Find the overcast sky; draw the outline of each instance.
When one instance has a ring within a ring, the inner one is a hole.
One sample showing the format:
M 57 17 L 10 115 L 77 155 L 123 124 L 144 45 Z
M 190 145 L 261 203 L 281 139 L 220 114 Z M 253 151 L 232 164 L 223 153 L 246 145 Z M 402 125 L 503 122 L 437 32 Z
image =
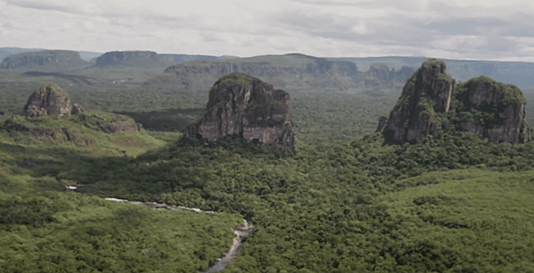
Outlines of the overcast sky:
M 270 54 L 300 53 L 323 57 L 410 56 L 418 56 L 459 59 L 509 60 L 534 62 L 534 0 L 528 0 L 344 0 L 108 0 L 0 0 L 0 47 L 15 47 L 61 49 L 102 52 L 118 50 L 151 50 L 162 53 L 250 56 Z

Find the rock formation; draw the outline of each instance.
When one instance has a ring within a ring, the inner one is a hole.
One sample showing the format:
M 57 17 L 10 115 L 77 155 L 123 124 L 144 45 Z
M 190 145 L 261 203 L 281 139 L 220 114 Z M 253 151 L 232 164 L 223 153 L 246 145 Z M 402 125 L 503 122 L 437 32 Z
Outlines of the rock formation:
M 81 58 L 79 53 L 74 51 L 58 50 L 46 50 L 44 51 L 33 52 L 29 52 L 18 54 L 12 55 L 5 58 L 0 64 L 0 68 L 5 69 L 14 69 L 27 67 L 42 66 L 51 65 L 74 66 L 87 64 Z
M 457 130 L 474 133 L 493 142 L 502 142 L 515 143 L 527 141 L 530 137 L 525 112 L 525 100 L 521 92 L 517 87 L 496 82 L 486 77 L 475 78 L 455 88 L 455 81 L 445 73 L 446 64 L 433 58 L 424 63 L 412 76 L 405 85 L 400 98 L 391 112 L 383 129 L 383 133 L 386 142 L 398 144 L 406 142 L 414 143 L 430 135 L 435 135 L 448 124 Z M 382 129 L 379 123 L 378 130 Z
M 71 102 L 66 92 L 58 86 L 54 84 L 49 84 L 49 85 L 41 87 L 30 96 L 24 108 L 24 114 L 28 117 L 37 117 L 45 115 L 52 115 L 61 117 L 62 116 L 71 114 Z
M 459 102 L 454 105 L 455 112 L 459 114 L 455 117 L 455 124 L 459 130 L 475 133 L 480 137 L 487 138 L 493 142 L 498 142 L 516 143 L 525 142 L 530 139 L 529 131 L 529 127 L 526 121 L 526 100 L 523 96 L 521 91 L 517 86 L 499 83 L 485 76 L 480 76 L 458 86 L 454 93 L 454 101 Z
M 160 65 L 165 63 L 159 56 L 156 52 L 148 51 L 111 51 L 113 52 L 108 52 L 102 55 L 95 60 L 97 66 L 102 67 L 122 65 L 125 66 L 138 66 L 147 67 Z
M 294 150 L 294 135 L 289 118 L 289 95 L 281 90 L 274 90 L 272 86 L 256 78 L 240 73 L 232 73 L 221 78 L 215 83 L 209 93 L 209 100 L 207 106 L 207 112 L 198 124 L 190 126 L 185 138 L 194 142 L 198 141 L 214 143 L 227 138 L 240 138 L 249 143 L 254 142 L 273 146 L 275 149 Z
M 412 76 L 407 82 L 397 103 L 391 112 L 383 132 L 386 142 L 391 143 L 400 143 L 409 142 L 413 143 L 427 136 L 436 134 L 440 126 L 439 122 L 435 114 L 449 111 L 452 91 L 456 82 L 445 73 L 446 67 L 444 63 L 436 60 L 429 60 L 422 65 Z
M 85 106 L 75 103 L 72 107 L 71 112 L 71 114 L 75 115 L 78 114 L 86 112 L 87 110 Z
M 103 131 L 107 133 L 115 133 L 132 131 L 136 132 L 140 130 L 140 125 L 128 116 L 124 115 L 114 115 L 111 119 L 97 122 L 97 126 Z

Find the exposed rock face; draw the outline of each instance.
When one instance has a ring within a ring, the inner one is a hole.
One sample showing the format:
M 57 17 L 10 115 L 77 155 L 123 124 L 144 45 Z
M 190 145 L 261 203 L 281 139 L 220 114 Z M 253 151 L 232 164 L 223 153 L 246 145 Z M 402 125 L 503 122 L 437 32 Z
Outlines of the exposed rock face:
M 448 112 L 450 106 L 452 91 L 456 82 L 449 76 L 445 72 L 446 67 L 444 63 L 436 60 L 429 60 L 422 65 L 413 75 L 404 86 L 403 91 L 399 100 L 390 114 L 383 132 L 387 142 L 392 143 L 400 143 L 409 142 L 413 143 L 429 135 L 435 135 L 441 125 L 437 123 L 434 116 L 436 112 L 441 113 Z
M 378 123 L 377 128 L 375 132 L 379 132 L 383 130 L 387 123 L 388 119 L 388 117 L 386 116 L 382 116 L 378 118 Z
M 513 85 L 509 85 L 496 82 L 485 76 L 474 78 L 463 84 L 459 85 L 454 94 L 455 99 L 458 103 L 455 110 L 459 114 L 456 120 L 457 127 L 461 130 L 474 133 L 483 138 L 487 138 L 493 142 L 505 142 L 513 144 L 530 140 L 529 127 L 526 121 L 526 101 L 520 89 Z
M 516 143 L 526 141 L 530 139 L 528 126 L 525 113 L 525 100 L 520 90 L 515 86 L 498 83 L 486 77 L 475 78 L 455 88 L 455 81 L 445 73 L 446 66 L 443 62 L 432 59 L 424 63 L 421 67 L 407 82 L 397 104 L 391 112 L 383 131 L 386 142 L 399 144 L 406 142 L 414 143 L 430 135 L 434 135 L 448 124 L 457 130 L 474 133 L 493 142 L 501 142 Z
M 49 84 L 49 85 L 41 87 L 30 96 L 24 108 L 24 112 L 27 117 L 37 117 L 45 115 L 52 115 L 61 117 L 62 116 L 71 114 L 71 102 L 66 92 L 58 86 L 54 84 Z
M 85 106 L 75 103 L 72 107 L 71 114 L 75 115 L 78 114 L 86 112 L 87 110 Z
M 111 51 L 113 52 L 108 52 L 102 55 L 96 59 L 96 65 L 101 67 L 122 65 L 129 66 L 152 66 L 157 65 L 162 63 L 162 60 L 156 52 L 148 51 Z
M 54 50 L 44 50 L 46 51 L 31 52 L 23 53 L 9 56 L 4 59 L 0 64 L 0 68 L 5 69 L 14 69 L 26 67 L 40 66 L 53 65 L 81 65 L 86 64 L 81 58 L 79 53 L 74 51 Z
M 233 73 L 219 79 L 210 90 L 207 112 L 198 124 L 189 127 L 186 138 L 192 141 L 200 141 L 214 143 L 226 138 L 241 138 L 247 142 L 257 142 L 263 144 L 271 145 L 277 149 L 285 149 L 294 150 L 294 135 L 289 118 L 289 95 L 281 90 L 274 90 L 272 86 L 260 80 L 241 73 Z

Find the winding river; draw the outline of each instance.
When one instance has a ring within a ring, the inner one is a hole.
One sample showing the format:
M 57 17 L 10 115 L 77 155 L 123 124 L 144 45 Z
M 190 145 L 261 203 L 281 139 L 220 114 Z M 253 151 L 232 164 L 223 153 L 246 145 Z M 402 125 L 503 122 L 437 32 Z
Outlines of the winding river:
M 254 230 L 253 225 L 249 222 L 243 218 L 243 223 L 239 226 L 234 229 L 236 236 L 233 240 L 233 243 L 228 252 L 224 253 L 220 259 L 206 270 L 201 273 L 209 273 L 222 271 L 229 263 L 235 259 L 237 254 L 241 248 L 244 239 L 251 236 Z M 210 214 L 215 213 L 212 211 L 204 211 L 197 208 L 192 208 L 180 206 L 174 206 L 160 203 L 150 202 L 146 202 L 132 201 L 123 199 L 111 198 L 105 198 L 105 200 L 117 202 L 135 204 L 139 205 L 143 205 L 154 208 L 158 209 L 179 210 L 183 210 L 195 212 L 199 213 Z

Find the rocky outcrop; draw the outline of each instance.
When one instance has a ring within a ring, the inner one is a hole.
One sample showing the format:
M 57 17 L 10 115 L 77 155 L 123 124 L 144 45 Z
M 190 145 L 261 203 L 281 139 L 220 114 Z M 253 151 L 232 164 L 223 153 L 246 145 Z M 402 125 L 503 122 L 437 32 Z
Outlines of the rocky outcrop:
M 66 92 L 58 86 L 54 84 L 51 84 L 41 87 L 30 96 L 24 108 L 24 114 L 28 117 L 37 117 L 45 115 L 62 116 L 71 114 L 71 102 Z
M 12 55 L 5 58 L 0 64 L 0 68 L 5 69 L 13 69 L 29 67 L 42 66 L 74 66 L 87 64 L 81 58 L 79 53 L 74 51 L 56 50 L 45 50 L 43 51 L 33 52 L 29 52 L 18 54 Z
M 75 103 L 72 107 L 71 112 L 71 114 L 75 115 L 78 114 L 86 112 L 87 110 L 85 106 Z
M 164 64 L 164 62 L 159 56 L 156 52 L 148 51 L 111 51 L 113 52 L 108 52 L 102 55 L 95 60 L 97 66 L 101 67 L 114 66 L 135 66 L 148 67 L 160 65 Z
M 438 117 L 435 113 L 443 113 L 448 112 L 450 106 L 452 91 L 456 82 L 444 72 L 446 68 L 445 63 L 435 60 L 429 60 L 422 65 L 412 76 L 408 81 L 404 87 L 401 96 L 391 112 L 383 131 L 386 142 L 391 143 L 400 143 L 409 142 L 413 143 L 427 136 L 436 134 L 441 125 Z
M 514 144 L 530 140 L 529 127 L 526 121 L 526 100 L 523 96 L 521 91 L 517 86 L 499 83 L 485 76 L 480 76 L 458 86 L 454 94 L 454 101 L 458 102 L 454 107 L 457 114 L 455 118 L 455 124 L 459 130 L 475 133 L 480 137 L 487 138 L 491 141 L 496 143 L 505 142 Z
M 289 118 L 289 95 L 281 90 L 276 90 L 270 85 L 256 78 L 240 73 L 233 73 L 219 79 L 213 86 L 209 94 L 209 100 L 207 106 L 207 112 L 198 124 L 189 127 L 185 138 L 194 142 L 199 141 L 203 142 L 214 143 L 227 138 L 239 138 L 250 144 L 250 142 L 271 145 L 276 149 L 294 150 L 294 135 Z
M 129 117 L 125 115 L 114 115 L 110 120 L 100 121 L 102 122 L 97 122 L 97 126 L 103 131 L 107 133 L 115 133 L 132 131 L 137 132 L 140 128 L 139 124 Z
M 454 129 L 474 133 L 493 142 L 502 142 L 515 143 L 527 141 L 530 137 L 525 112 L 525 100 L 520 90 L 516 86 L 499 83 L 485 77 L 478 77 L 456 87 L 453 79 L 445 73 L 446 68 L 445 63 L 434 59 L 427 61 L 413 74 L 404 87 L 400 98 L 391 112 L 383 130 L 383 134 L 386 142 L 397 144 L 407 142 L 414 143 L 430 135 L 435 135 L 447 126 L 452 126 Z M 382 129 L 379 123 L 378 130 Z

